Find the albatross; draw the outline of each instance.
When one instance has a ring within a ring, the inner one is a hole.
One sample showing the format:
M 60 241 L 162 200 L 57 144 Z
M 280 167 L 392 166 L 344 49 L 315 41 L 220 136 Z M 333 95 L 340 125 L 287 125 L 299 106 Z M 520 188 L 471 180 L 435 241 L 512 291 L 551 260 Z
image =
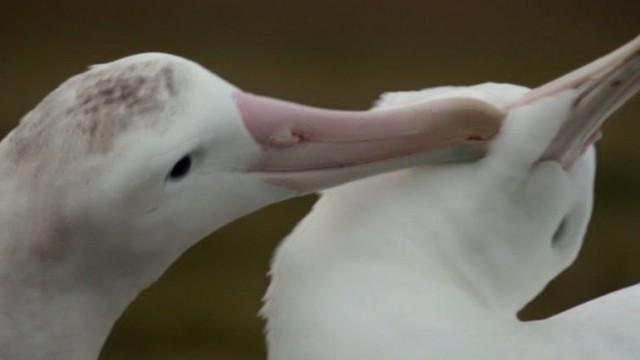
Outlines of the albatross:
M 146 53 L 95 66 L 69 79 L 48 95 L 0 143 L 0 340 L 0 359 L 83 360 L 96 358 L 115 320 L 140 291 L 156 280 L 183 251 L 221 226 L 268 204 L 356 179 L 425 162 L 438 163 L 481 156 L 504 119 L 502 110 L 473 98 L 445 99 L 380 111 L 342 111 L 313 108 L 244 92 L 194 62 L 168 54 Z
M 449 87 L 385 94 L 376 107 L 383 109 L 439 99 L 476 97 L 509 113 L 487 156 L 476 162 L 438 166 L 428 165 L 375 176 L 326 190 L 310 212 L 278 248 L 271 270 L 271 282 L 262 312 L 267 321 L 266 333 L 270 360 L 393 360 L 423 360 L 427 359 L 466 360 L 561 359 L 565 360 L 640 359 L 640 285 L 624 289 L 541 321 L 522 322 L 516 313 L 539 293 L 549 281 L 574 261 L 582 244 L 592 210 L 595 167 L 594 145 L 603 122 L 640 88 L 640 36 L 613 53 L 534 90 L 515 85 L 491 83 L 467 87 Z

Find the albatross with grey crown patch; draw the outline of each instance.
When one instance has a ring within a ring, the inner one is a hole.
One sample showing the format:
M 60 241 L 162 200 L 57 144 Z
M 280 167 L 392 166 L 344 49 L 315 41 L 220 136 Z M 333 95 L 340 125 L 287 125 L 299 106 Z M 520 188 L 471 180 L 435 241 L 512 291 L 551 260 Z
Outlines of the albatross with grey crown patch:
M 152 53 L 137 55 L 95 67 L 64 82 L 23 118 L 19 125 L 0 143 L 0 228 L 0 359 L 83 360 L 96 358 L 115 320 L 140 291 L 157 279 L 183 251 L 221 226 L 268 204 L 359 178 L 425 162 L 455 161 L 480 156 L 503 120 L 503 113 L 491 104 L 471 98 L 445 99 L 381 111 L 343 111 L 318 109 L 245 93 L 193 62 L 172 55 Z

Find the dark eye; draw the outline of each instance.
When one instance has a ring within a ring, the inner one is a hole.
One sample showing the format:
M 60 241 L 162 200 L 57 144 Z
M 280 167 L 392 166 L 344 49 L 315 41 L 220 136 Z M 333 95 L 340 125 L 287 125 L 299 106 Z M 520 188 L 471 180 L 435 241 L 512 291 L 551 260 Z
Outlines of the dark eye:
M 559 245 L 560 243 L 563 239 L 567 229 L 567 224 L 568 220 L 566 216 L 558 226 L 555 231 L 552 238 L 552 245 L 555 246 Z
M 192 164 L 192 160 L 190 155 L 186 155 L 179 160 L 173 167 L 168 176 L 168 180 L 175 181 L 183 179 L 189 172 L 191 169 Z

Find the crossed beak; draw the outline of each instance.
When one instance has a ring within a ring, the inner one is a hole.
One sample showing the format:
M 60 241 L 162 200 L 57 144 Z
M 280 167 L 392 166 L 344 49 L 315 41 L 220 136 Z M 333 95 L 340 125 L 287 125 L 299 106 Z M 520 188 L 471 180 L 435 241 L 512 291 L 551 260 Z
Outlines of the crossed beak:
M 640 36 L 630 42 L 605 56 L 590 63 L 553 81 L 532 90 L 528 93 L 517 103 L 513 107 L 532 103 L 539 99 L 573 89 L 577 90 L 578 96 L 572 106 L 570 116 L 563 124 L 544 154 L 541 160 L 557 160 L 566 168 L 571 166 L 589 146 L 599 139 L 601 127 L 608 118 L 635 94 L 640 90 Z
M 497 134 L 508 110 L 569 90 L 577 90 L 579 95 L 572 107 L 570 118 L 564 123 L 542 159 L 554 159 L 569 167 L 588 146 L 597 140 L 600 128 L 606 119 L 640 89 L 640 36 L 617 50 L 587 65 L 531 91 L 505 110 L 478 99 L 461 97 L 442 98 L 390 109 L 359 111 L 344 111 L 315 108 L 238 91 L 234 95 L 235 104 L 246 128 L 261 148 L 260 158 L 249 171 L 259 173 L 266 181 L 303 193 L 315 191 L 379 173 L 431 162 L 467 161 L 484 155 L 490 140 Z M 455 152 L 456 156 L 442 156 L 453 149 L 464 150 Z

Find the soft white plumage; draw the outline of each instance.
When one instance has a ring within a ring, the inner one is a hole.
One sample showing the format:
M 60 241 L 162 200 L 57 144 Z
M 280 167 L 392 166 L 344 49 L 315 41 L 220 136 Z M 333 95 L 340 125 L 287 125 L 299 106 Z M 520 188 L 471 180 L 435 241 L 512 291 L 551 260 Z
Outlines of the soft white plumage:
M 452 105 L 445 101 L 385 112 L 349 112 L 319 110 L 245 93 L 191 61 L 165 54 L 143 54 L 100 65 L 70 79 L 50 93 L 0 144 L 0 359 L 41 360 L 88 360 L 96 357 L 115 320 L 137 294 L 157 278 L 184 250 L 217 228 L 262 206 L 327 186 L 425 161 L 431 150 L 466 142 L 465 138 L 451 140 L 448 130 L 474 135 L 485 121 L 490 136 L 502 121 L 502 113 L 471 99 Z M 432 122 L 431 105 L 452 116 L 451 125 Z M 459 113 L 474 114 L 470 122 L 475 127 L 469 131 Z
M 558 116 L 565 116 L 572 99 L 565 97 L 542 108 L 526 109 L 511 115 L 490 156 L 475 164 L 453 166 L 446 168 L 418 168 L 380 176 L 325 191 L 310 213 L 280 247 L 273 264 L 272 281 L 264 311 L 267 318 L 270 359 L 284 360 L 299 359 L 477 359 L 542 358 L 549 346 L 541 347 L 546 333 L 518 321 L 515 313 L 554 276 L 572 261 L 580 246 L 590 211 L 594 161 L 592 152 L 566 174 L 556 162 L 533 165 L 551 139 L 548 132 L 557 130 Z M 554 244 L 553 235 L 566 216 L 566 226 L 561 239 Z M 526 89 L 504 87 L 506 97 L 523 94 Z
M 559 83 L 555 82 L 545 90 L 530 92 L 526 88 L 510 85 L 488 84 L 463 88 L 448 87 L 385 95 L 376 106 L 385 107 L 443 97 L 472 96 L 510 111 L 502 130 L 485 158 L 473 164 L 413 168 L 358 181 L 325 191 L 310 213 L 278 249 L 271 269 L 272 282 L 266 295 L 263 313 L 267 320 L 267 337 L 270 360 L 423 359 L 463 360 L 552 359 L 638 359 L 640 355 L 640 288 L 626 289 L 542 321 L 521 322 L 516 313 L 537 295 L 551 279 L 573 262 L 581 246 L 591 213 L 595 167 L 594 134 L 579 130 L 580 118 L 599 117 L 576 110 L 576 105 L 592 109 L 586 87 L 536 97 Z M 555 139 L 568 128 L 581 137 L 568 150 L 554 151 L 549 161 L 542 161 L 555 146 Z M 624 76 L 628 93 L 638 88 L 640 68 L 636 55 L 635 65 L 625 66 L 632 73 Z M 593 102 L 598 113 L 609 113 L 618 93 Z M 599 87 L 605 77 L 594 76 L 595 88 Z

